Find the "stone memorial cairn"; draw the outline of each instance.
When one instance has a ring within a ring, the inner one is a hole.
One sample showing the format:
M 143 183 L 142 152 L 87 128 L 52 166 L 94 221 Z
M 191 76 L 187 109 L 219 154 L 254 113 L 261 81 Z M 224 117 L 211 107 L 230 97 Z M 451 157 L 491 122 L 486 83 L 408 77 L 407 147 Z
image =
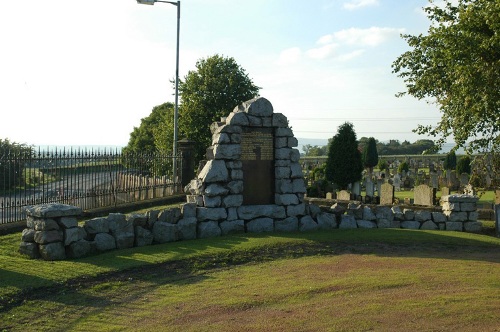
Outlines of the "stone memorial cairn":
M 318 226 L 306 213 L 304 198 L 306 189 L 301 167 L 299 163 L 300 153 L 295 147 L 299 144 L 288 125 L 287 117 L 280 113 L 273 113 L 273 107 L 269 101 L 261 97 L 246 102 L 236 107 L 224 121 L 212 124 L 212 145 L 207 151 L 208 161 L 196 177 L 184 188 L 188 194 L 187 201 L 197 204 L 196 215 L 199 230 L 204 230 L 212 234 L 226 234 L 232 231 L 243 231 L 252 232 L 280 230 L 290 231 Z

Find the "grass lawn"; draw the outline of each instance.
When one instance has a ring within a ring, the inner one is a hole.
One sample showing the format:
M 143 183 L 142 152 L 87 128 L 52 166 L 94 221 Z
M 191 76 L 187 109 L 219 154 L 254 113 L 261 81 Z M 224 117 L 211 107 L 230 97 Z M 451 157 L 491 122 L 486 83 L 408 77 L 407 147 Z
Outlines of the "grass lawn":
M 76 260 L 53 262 L 27 259 L 16 253 L 20 234 L 0 236 L 0 330 L 25 331 L 120 331 L 124 330 L 209 331 L 290 331 L 431 330 L 496 331 L 500 318 L 500 239 L 483 235 L 453 232 L 392 229 L 364 230 L 359 229 L 298 233 L 245 234 L 120 250 Z

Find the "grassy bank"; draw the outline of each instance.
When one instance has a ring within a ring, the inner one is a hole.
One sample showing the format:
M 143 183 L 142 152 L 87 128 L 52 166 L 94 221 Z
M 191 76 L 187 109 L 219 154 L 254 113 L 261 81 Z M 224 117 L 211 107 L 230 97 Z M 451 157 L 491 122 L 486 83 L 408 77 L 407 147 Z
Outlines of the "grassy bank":
M 391 229 L 366 230 L 359 229 L 287 234 L 245 234 L 209 239 L 188 241 L 114 251 L 99 255 L 71 261 L 51 262 L 27 259 L 18 255 L 19 234 L 0 237 L 0 330 L 126 330 L 217 331 L 250 330 L 298 331 L 385 330 L 449 330 L 457 328 L 464 330 L 493 330 L 500 319 L 500 279 L 500 239 L 482 235 L 450 232 Z

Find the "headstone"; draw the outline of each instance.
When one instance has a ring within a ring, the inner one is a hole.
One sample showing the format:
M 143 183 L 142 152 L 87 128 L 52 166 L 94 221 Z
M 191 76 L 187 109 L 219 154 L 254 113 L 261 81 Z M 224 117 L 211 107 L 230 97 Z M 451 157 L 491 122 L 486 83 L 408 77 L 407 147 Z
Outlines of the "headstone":
M 496 190 L 495 193 L 495 204 L 500 204 L 500 190 Z
M 348 201 L 350 200 L 350 194 L 349 192 L 345 190 L 342 190 L 337 193 L 337 200 Z
M 361 193 L 361 186 L 360 182 L 356 182 L 352 184 L 352 193 L 357 196 L 359 196 Z
M 430 176 L 430 186 L 437 189 L 439 186 L 438 175 L 435 173 L 431 173 Z
M 383 180 L 385 179 L 377 179 L 377 191 L 379 198 L 381 195 L 381 189 L 382 183 L 383 185 L 385 181 Z
M 394 196 L 394 186 L 388 183 L 385 183 L 381 185 L 380 199 L 380 204 L 383 205 L 389 204 L 393 204 Z
M 366 196 L 371 197 L 375 196 L 374 195 L 374 185 L 371 179 L 367 179 L 365 183 L 365 186 Z
M 420 185 L 414 188 L 414 204 L 416 205 L 429 206 L 435 206 L 436 189 L 432 188 L 427 185 Z
M 500 236 L 500 204 L 496 204 L 495 207 L 495 226 L 497 237 Z
M 469 174 L 465 173 L 462 173 L 460 176 L 460 186 L 465 187 L 467 184 L 468 186 L 469 180 Z
M 400 191 L 401 189 L 401 179 L 399 175 L 397 174 L 396 174 L 393 179 L 393 184 L 395 188 L 396 191 Z
M 441 190 L 441 197 L 450 195 L 450 189 L 447 187 L 442 187 Z

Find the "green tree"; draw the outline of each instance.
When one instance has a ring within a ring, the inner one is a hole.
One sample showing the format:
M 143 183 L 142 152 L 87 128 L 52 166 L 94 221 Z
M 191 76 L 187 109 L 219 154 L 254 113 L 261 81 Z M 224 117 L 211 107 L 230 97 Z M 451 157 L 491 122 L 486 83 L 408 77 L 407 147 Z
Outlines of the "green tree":
M 466 174 L 471 174 L 471 158 L 467 155 L 463 156 L 457 161 L 456 168 L 457 174 L 468 173 Z
M 455 148 L 464 147 L 469 151 L 498 151 L 500 144 L 500 63 L 500 2 L 488 0 L 444 0 L 445 6 L 441 7 L 432 4 L 424 9 L 431 23 L 427 35 L 402 35 L 411 49 L 401 55 L 393 62 L 393 72 L 405 80 L 407 92 L 403 92 L 398 95 L 408 94 L 419 99 L 430 99 L 438 104 L 441 114 L 441 120 L 434 126 L 419 126 L 414 130 L 420 134 L 425 134 L 437 137 L 436 151 L 443 146 L 449 136 L 454 138 Z
M 313 146 L 309 144 L 307 144 L 302 147 L 302 148 L 305 154 L 305 156 L 312 157 L 322 156 L 326 155 L 327 146 L 321 146 L 315 145 Z
M 378 164 L 378 154 L 377 150 L 376 141 L 373 137 L 370 137 L 367 142 L 363 150 L 362 161 L 363 159 L 363 165 L 364 167 L 369 169 L 370 177 L 374 167 Z
M 359 150 L 355 132 L 352 123 L 347 122 L 339 126 L 337 133 L 333 138 L 329 145 L 325 173 L 326 179 L 335 183 L 342 189 L 346 189 L 349 184 L 361 180 L 363 168 L 361 154 Z
M 447 153 L 444 161 L 443 166 L 446 170 L 451 170 L 455 169 L 457 164 L 457 160 L 456 155 L 454 151 L 449 151 L 451 152 Z
M 158 151 L 167 152 L 172 152 L 173 146 L 173 115 L 174 105 L 168 102 L 163 104 L 153 107 L 152 112 L 146 117 L 142 119 L 139 127 L 134 127 L 133 131 L 130 134 L 129 142 L 122 152 L 129 153 L 133 152 L 138 153 L 153 153 Z
M 196 141 L 196 160 L 204 159 L 206 149 L 211 143 L 210 125 L 226 116 L 238 105 L 257 96 L 260 88 L 254 84 L 242 67 L 237 64 L 234 58 L 215 55 L 214 56 L 199 60 L 196 64 L 196 70 L 188 72 L 184 79 L 179 82 L 179 91 L 182 101 L 179 115 L 180 119 L 179 124 L 181 134 L 192 140 Z
M 403 162 L 399 164 L 398 169 L 398 173 L 402 173 L 403 171 L 407 172 L 409 171 L 409 167 L 408 162 L 404 161 Z
M 11 189 L 17 187 L 22 187 L 26 185 L 25 172 L 24 173 L 25 165 L 24 161 L 28 159 L 33 152 L 32 147 L 27 145 L 9 141 L 8 139 L 0 139 L 0 191 Z

